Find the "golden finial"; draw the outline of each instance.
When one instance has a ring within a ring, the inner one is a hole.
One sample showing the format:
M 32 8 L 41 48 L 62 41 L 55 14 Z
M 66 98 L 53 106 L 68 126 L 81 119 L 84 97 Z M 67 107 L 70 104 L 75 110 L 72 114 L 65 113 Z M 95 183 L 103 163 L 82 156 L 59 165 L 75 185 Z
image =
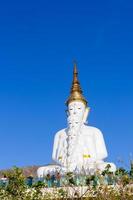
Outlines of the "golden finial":
M 67 107 L 69 103 L 73 101 L 79 101 L 84 103 L 86 107 L 87 103 L 87 102 L 82 94 L 82 92 L 79 81 L 78 80 L 78 76 L 77 65 L 74 61 L 74 67 L 73 76 L 73 80 L 71 90 L 70 96 L 67 101 L 67 103 L 66 101 Z

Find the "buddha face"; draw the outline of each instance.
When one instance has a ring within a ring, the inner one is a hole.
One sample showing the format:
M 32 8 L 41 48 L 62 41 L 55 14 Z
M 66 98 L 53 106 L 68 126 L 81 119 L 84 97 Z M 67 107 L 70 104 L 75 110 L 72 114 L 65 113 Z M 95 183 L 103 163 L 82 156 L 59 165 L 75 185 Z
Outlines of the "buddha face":
M 74 101 L 72 102 L 68 105 L 68 116 L 67 120 L 68 122 L 68 126 L 69 128 L 73 128 L 77 129 L 84 123 L 83 121 L 86 108 L 87 107 L 83 104 L 85 103 L 79 102 Z

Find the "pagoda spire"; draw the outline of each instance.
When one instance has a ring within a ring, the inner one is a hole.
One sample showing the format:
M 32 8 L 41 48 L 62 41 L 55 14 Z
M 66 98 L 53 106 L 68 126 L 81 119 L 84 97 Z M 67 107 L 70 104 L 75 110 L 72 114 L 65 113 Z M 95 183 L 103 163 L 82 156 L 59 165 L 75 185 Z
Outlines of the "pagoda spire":
M 73 101 L 78 101 L 82 102 L 86 105 L 87 105 L 87 101 L 86 100 L 82 94 L 83 93 L 81 88 L 80 85 L 78 78 L 78 74 L 77 65 L 75 61 L 74 63 L 73 78 L 72 86 L 71 88 L 70 95 L 66 103 L 67 105 Z

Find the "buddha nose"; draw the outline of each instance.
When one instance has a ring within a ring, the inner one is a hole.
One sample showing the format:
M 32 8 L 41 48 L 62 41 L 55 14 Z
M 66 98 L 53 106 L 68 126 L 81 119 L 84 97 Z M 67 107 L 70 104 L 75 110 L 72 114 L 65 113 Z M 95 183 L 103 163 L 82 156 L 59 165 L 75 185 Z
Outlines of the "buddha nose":
M 76 109 L 74 108 L 73 114 L 76 114 Z

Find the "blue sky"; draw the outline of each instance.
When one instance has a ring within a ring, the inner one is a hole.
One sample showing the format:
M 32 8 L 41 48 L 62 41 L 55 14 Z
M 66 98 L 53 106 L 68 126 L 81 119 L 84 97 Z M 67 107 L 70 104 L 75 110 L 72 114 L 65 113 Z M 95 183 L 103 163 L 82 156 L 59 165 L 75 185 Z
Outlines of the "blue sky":
M 91 108 L 91 112 L 89 118 L 89 124 L 98 127 L 103 132 L 109 154 L 108 161 L 112 161 L 119 165 L 118 158 L 124 161 L 124 166 L 128 164 L 130 153 L 133 153 L 133 62 L 133 2 L 128 0 L 97 1 L 80 0 L 54 1 L 6 1 L 0 2 L 0 139 L 0 169 L 12 167 L 14 165 L 20 166 L 35 165 L 43 165 L 51 162 L 52 146 L 55 133 L 60 129 L 66 127 L 66 119 L 65 112 L 66 108 L 64 103 L 68 97 L 72 80 L 73 60 L 76 59 L 78 63 L 79 77 L 84 94 L 88 101 Z

